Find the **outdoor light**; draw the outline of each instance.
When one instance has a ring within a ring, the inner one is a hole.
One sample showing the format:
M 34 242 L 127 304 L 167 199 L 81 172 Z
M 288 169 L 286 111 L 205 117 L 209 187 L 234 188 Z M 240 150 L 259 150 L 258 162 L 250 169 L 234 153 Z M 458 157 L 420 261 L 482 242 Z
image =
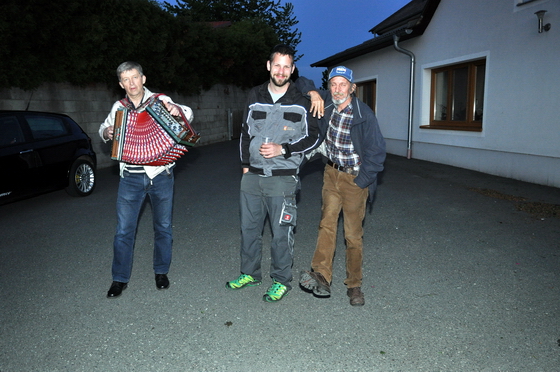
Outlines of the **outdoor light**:
M 548 11 L 544 10 L 540 10 L 540 11 L 535 12 L 536 17 L 537 15 L 538 21 L 538 32 L 541 33 L 544 31 L 549 31 L 551 27 L 550 23 L 544 24 L 544 14 Z

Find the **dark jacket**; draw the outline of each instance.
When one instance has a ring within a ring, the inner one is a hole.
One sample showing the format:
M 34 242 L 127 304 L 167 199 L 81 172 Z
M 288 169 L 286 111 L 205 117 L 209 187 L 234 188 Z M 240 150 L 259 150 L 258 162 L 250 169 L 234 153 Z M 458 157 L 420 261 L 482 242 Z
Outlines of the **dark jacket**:
M 372 199 L 377 187 L 377 174 L 384 169 L 383 165 L 386 157 L 385 141 L 382 135 L 375 115 L 371 109 L 364 103 L 355 97 L 352 98 L 353 116 L 350 132 L 352 143 L 361 161 L 360 169 L 358 174 L 354 181 L 359 187 L 364 188 L 368 187 L 370 200 Z M 296 83 L 297 88 L 302 92 L 306 93 L 312 90 L 318 91 L 321 96 L 324 100 L 325 108 L 324 116 L 319 121 L 320 137 L 321 143 L 324 139 L 327 132 L 331 116 L 335 107 L 331 96 L 330 91 L 316 89 L 312 81 L 303 77 L 299 77 Z
M 244 121 L 242 126 L 240 142 L 240 151 L 242 167 L 250 167 L 262 169 L 265 175 L 269 176 L 274 174 L 297 174 L 305 152 L 309 151 L 319 144 L 319 132 L 317 120 L 309 113 L 310 101 L 297 90 L 292 81 L 287 91 L 275 104 L 268 90 L 269 81 L 259 86 L 253 88 L 249 93 L 244 114 Z M 258 153 L 264 137 L 270 137 L 272 142 L 283 145 L 287 153 L 283 156 L 266 159 Z

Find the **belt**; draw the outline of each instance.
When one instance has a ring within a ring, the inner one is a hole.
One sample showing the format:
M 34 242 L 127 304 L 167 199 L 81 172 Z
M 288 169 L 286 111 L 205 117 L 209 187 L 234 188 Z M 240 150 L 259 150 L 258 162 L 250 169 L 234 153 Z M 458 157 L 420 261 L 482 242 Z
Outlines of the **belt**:
M 124 169 L 130 173 L 145 173 L 145 170 L 143 166 L 139 165 L 133 165 L 126 163 Z
M 332 162 L 333 161 L 328 160 L 327 164 L 335 169 L 340 171 L 346 173 L 356 176 L 357 176 L 359 172 L 359 168 L 358 166 L 352 167 L 347 167 L 341 166 Z
M 297 169 L 274 169 L 270 172 L 272 172 L 272 176 L 288 176 L 297 175 Z M 256 174 L 261 175 L 265 175 L 263 169 L 257 168 L 250 166 L 249 167 L 249 171 Z

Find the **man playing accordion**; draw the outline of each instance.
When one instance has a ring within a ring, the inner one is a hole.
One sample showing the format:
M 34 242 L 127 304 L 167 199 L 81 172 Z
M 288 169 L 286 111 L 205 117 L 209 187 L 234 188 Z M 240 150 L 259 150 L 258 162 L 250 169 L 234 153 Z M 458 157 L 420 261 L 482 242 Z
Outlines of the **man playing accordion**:
M 131 275 L 135 238 L 140 210 L 148 195 L 152 206 L 154 233 L 154 258 L 153 265 L 157 289 L 165 289 L 169 287 L 168 273 L 172 256 L 172 217 L 174 178 L 173 169 L 175 164 L 172 157 L 151 162 L 120 161 L 120 179 L 117 200 L 117 227 L 113 247 L 114 253 L 112 267 L 112 277 L 113 281 L 107 294 L 109 298 L 119 297 L 126 287 Z M 99 134 L 105 143 L 116 138 L 115 119 L 119 111 L 129 112 L 134 124 L 146 118 L 145 109 L 156 100 L 160 100 L 172 116 L 181 116 L 191 123 L 194 114 L 188 106 L 175 104 L 167 95 L 155 94 L 144 87 L 146 79 L 141 66 L 134 62 L 124 62 L 117 69 L 119 84 L 126 92 L 126 98 L 115 102 L 108 116 L 99 129 Z M 135 152 L 143 153 L 143 148 L 153 147 L 157 137 L 144 135 L 144 131 L 139 131 L 140 135 L 136 135 Z M 183 146 L 181 151 L 186 152 Z

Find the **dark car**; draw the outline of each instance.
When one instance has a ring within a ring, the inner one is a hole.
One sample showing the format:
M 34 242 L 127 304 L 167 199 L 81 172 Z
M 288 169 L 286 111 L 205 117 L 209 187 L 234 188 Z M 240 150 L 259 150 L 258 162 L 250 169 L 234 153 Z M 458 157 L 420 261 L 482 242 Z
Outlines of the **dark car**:
M 65 189 L 71 196 L 86 196 L 91 194 L 95 187 L 96 155 L 93 150 L 91 140 L 78 124 L 67 115 L 51 113 L 23 111 L 0 111 L 0 205 L 16 200 L 54 190 Z

